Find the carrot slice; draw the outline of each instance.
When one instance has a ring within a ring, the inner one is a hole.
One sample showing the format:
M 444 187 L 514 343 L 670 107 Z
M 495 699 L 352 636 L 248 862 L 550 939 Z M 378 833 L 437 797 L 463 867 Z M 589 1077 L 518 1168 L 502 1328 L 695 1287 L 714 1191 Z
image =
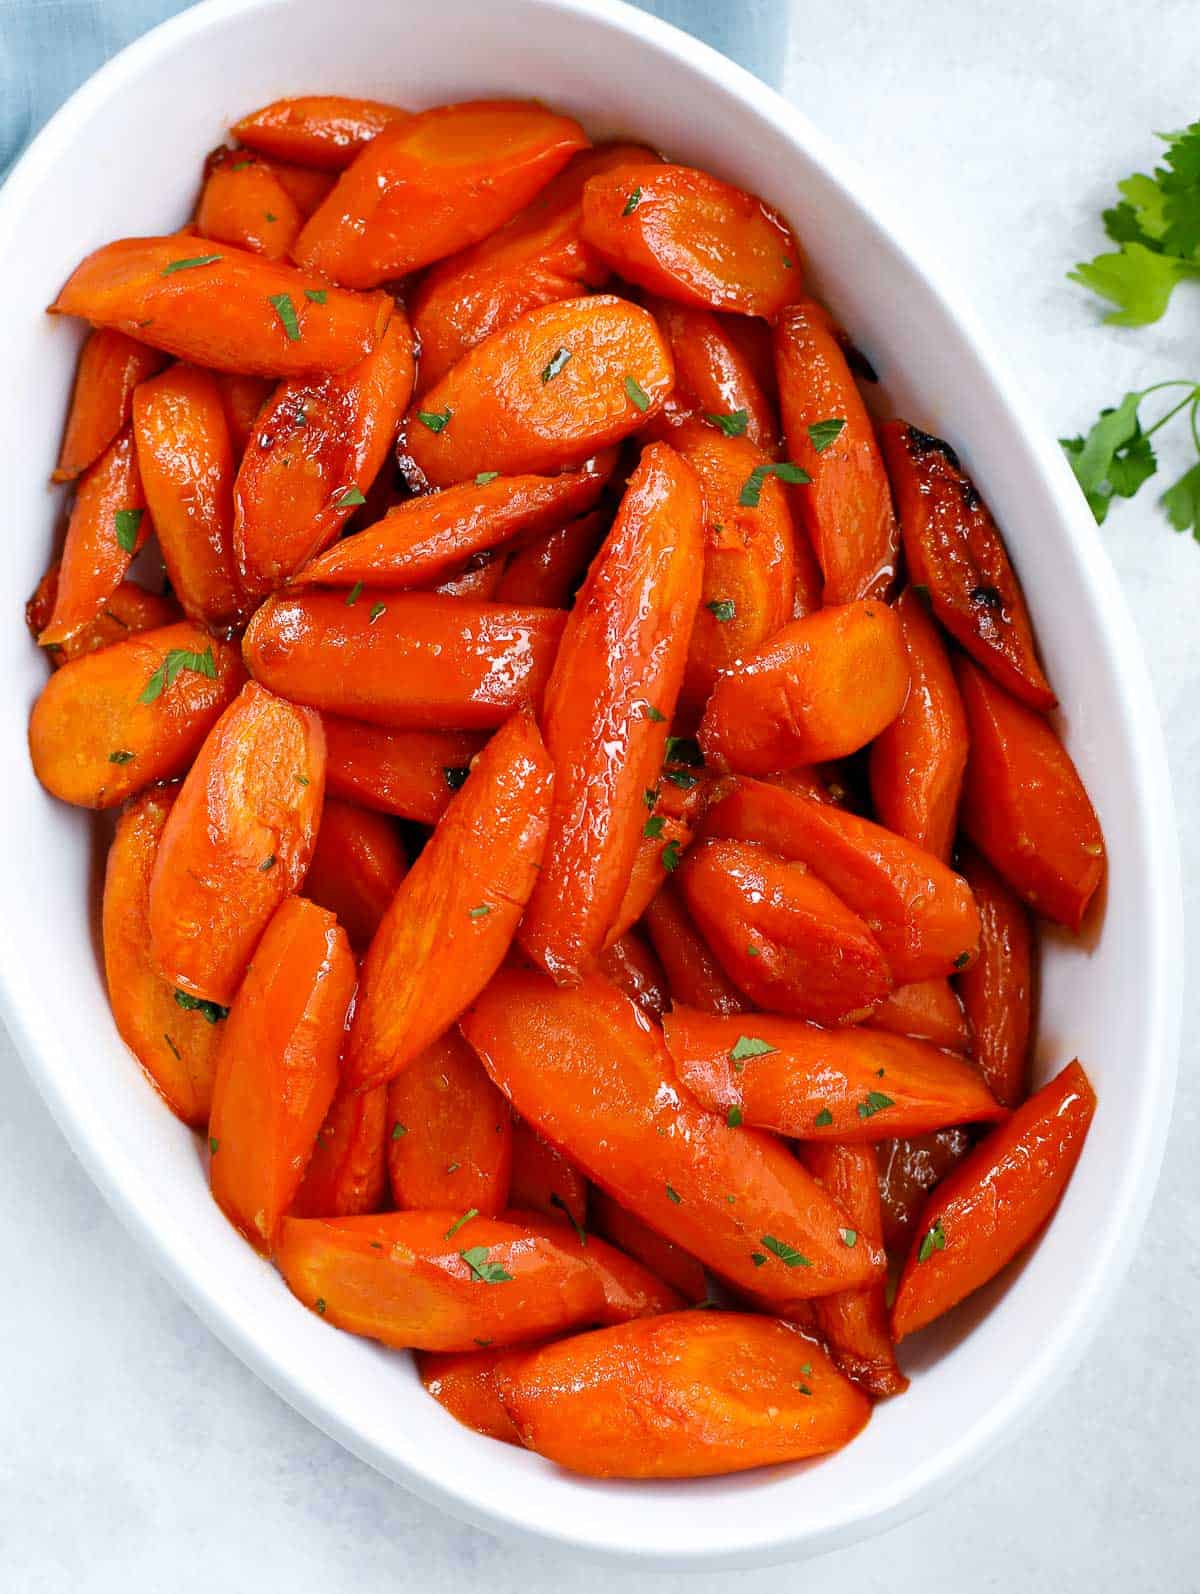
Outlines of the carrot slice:
M 72 481 L 94 463 L 128 424 L 132 413 L 132 395 L 138 383 L 157 373 L 166 362 L 163 353 L 116 330 L 100 328 L 89 333 L 80 353 L 65 432 L 53 481 Z
M 1032 625 L 1022 591 L 996 523 L 948 444 L 899 420 L 884 423 L 880 437 L 897 502 L 910 581 L 927 589 L 934 616 L 1001 686 L 1035 709 L 1051 709 L 1056 700 L 1037 657 Z
M 155 853 L 177 790 L 159 786 L 140 795 L 121 814 L 108 855 L 103 896 L 103 946 L 109 999 L 118 1031 L 174 1114 L 196 1128 L 207 1123 L 212 1097 L 219 1026 L 225 1012 L 213 1005 L 184 999 L 159 974 L 149 955 L 148 916 L 149 887 Z
M 220 391 L 236 459 L 240 462 L 254 429 L 258 416 L 275 390 L 275 385 L 269 378 L 216 371 L 215 376 Z
M 1105 845 L 1099 821 L 1069 754 L 1047 721 L 999 687 L 973 663 L 962 657 L 957 661 L 959 685 L 967 715 L 971 747 L 964 788 L 961 821 L 964 831 L 1017 894 L 1039 913 L 1077 932 L 1105 872 Z
M 671 998 L 666 986 L 664 972 L 653 949 L 634 928 L 621 935 L 600 957 L 598 966 L 601 973 L 636 1002 L 651 1018 L 660 1020 L 670 1004 Z
M 577 122 L 532 102 L 480 100 L 435 108 L 387 126 L 365 146 L 303 229 L 293 253 L 300 264 L 348 287 L 369 288 L 438 260 L 487 236 L 523 208 L 588 140 Z
M 646 908 L 644 920 L 646 931 L 667 976 L 671 996 L 675 1002 L 714 1013 L 737 1014 L 747 1010 L 750 1004 L 725 973 L 700 934 L 685 907 L 674 882 L 667 881 Z
M 586 1259 L 596 1272 L 604 1292 L 604 1308 L 597 1318 L 597 1323 L 610 1324 L 659 1315 L 682 1308 L 685 1302 L 679 1293 L 640 1262 L 594 1235 L 581 1232 L 560 1212 L 548 1217 L 538 1213 L 511 1209 L 504 1214 L 506 1221 L 518 1223 L 534 1232 L 554 1237 L 557 1243 Z
M 625 493 L 618 516 L 571 612 L 547 690 L 543 720 L 547 749 L 558 771 L 546 859 L 522 926 L 521 945 L 558 981 L 574 983 L 615 926 L 641 836 L 663 826 L 646 817 L 645 792 L 653 786 L 662 763 L 667 726 L 679 692 L 700 585 L 701 499 L 694 475 L 672 449 L 657 443 L 646 449 Z
M 710 1110 L 733 1114 L 747 1123 L 799 1139 L 858 1143 L 919 1134 L 961 1123 L 995 1122 L 1007 1116 L 969 1062 L 925 1043 L 859 1027 L 829 1030 L 813 1024 L 766 1014 L 721 1016 L 678 1007 L 664 1019 L 664 1034 L 680 1081 Z
M 417 1362 L 423 1386 L 458 1422 L 478 1433 L 512 1444 L 520 1442 L 510 1419 L 500 1402 L 493 1375 L 498 1362 L 505 1356 L 524 1354 L 519 1350 L 485 1348 L 462 1352 L 418 1353 Z
M 563 1216 L 580 1229 L 587 1223 L 588 1187 L 586 1178 L 570 1160 L 541 1136 L 518 1115 L 514 1115 L 512 1130 L 512 1164 L 510 1200 L 513 1207 L 542 1213 L 548 1217 Z
M 980 958 L 959 976 L 958 989 L 973 1039 L 973 1056 L 991 1090 L 1004 1105 L 1015 1108 L 1027 1092 L 1033 993 L 1033 933 L 1027 909 L 989 865 L 970 848 L 962 851 L 960 866 L 976 898 L 981 918 Z
M 149 784 L 181 775 L 192 761 L 206 735 L 241 687 L 244 677 L 236 646 L 214 639 L 188 621 L 139 634 L 68 662 L 51 677 L 34 705 L 29 722 L 29 750 L 35 773 L 47 790 L 64 801 L 90 808 L 110 808 Z
M 286 259 L 305 219 L 295 200 L 270 165 L 243 152 L 223 146 L 212 152 L 205 163 L 205 179 L 193 226 L 198 235 L 243 248 L 273 261 Z
M 93 252 L 76 269 L 49 310 L 53 313 L 82 317 L 99 326 L 117 328 L 158 349 L 212 369 L 264 376 L 293 376 L 345 370 L 365 357 L 376 345 L 393 313 L 394 301 L 387 293 L 357 294 L 330 287 L 326 280 L 222 243 L 185 233 L 165 237 L 122 239 Z
M 189 772 L 166 825 L 155 863 L 149 910 L 152 954 L 165 977 L 194 995 L 226 1005 L 232 1001 L 255 948 L 280 904 L 300 886 L 311 859 L 324 796 L 324 737 L 319 718 L 309 710 L 291 705 L 250 681 L 213 727 Z
M 552 607 L 568 607 L 590 564 L 611 525 L 611 513 L 601 508 L 534 539 L 510 555 L 493 594 L 496 601 L 511 604 L 531 604 Z
M 647 823 L 662 818 L 664 827 L 639 836 L 628 884 L 605 942 L 606 949 L 640 921 L 649 905 L 678 865 L 684 853 L 693 840 L 694 833 L 690 825 L 674 816 L 653 813 Z
M 48 646 L 43 650 L 52 668 L 57 669 L 71 660 L 102 649 L 138 633 L 166 626 L 182 618 L 178 608 L 170 599 L 150 592 L 138 584 L 127 580 L 114 589 L 94 620 L 61 644 Z M 35 642 L 48 625 L 55 606 L 60 565 L 56 561 L 47 570 L 25 608 L 26 624 Z
M 474 1053 L 453 1027 L 436 1039 L 387 1086 L 387 1162 L 394 1205 L 402 1209 L 469 1209 L 494 1218 L 509 1205 L 512 1152 L 512 1113 Z
M 884 1242 L 890 1251 L 906 1245 L 928 1194 L 971 1149 L 973 1142 L 971 1133 L 967 1128 L 955 1127 L 922 1135 L 881 1142 L 877 1151 L 879 1162 L 879 1182 Z
M 967 1052 L 972 1051 L 972 1032 L 961 1003 L 949 980 L 941 977 L 897 986 L 867 1021 L 870 1026 L 894 1034 L 927 1041 L 933 1045 L 952 1051 Z M 986 927 L 981 932 L 980 956 L 963 978 L 968 978 L 980 965 L 986 953 Z M 984 904 L 979 899 L 972 880 L 968 879 L 976 898 L 982 922 L 984 916 Z M 996 1093 L 1006 1106 L 1013 1104 Z
M 710 1291 L 707 1276 L 701 1263 L 675 1243 L 665 1238 L 603 1190 L 595 1188 L 590 1195 L 594 1226 L 612 1244 L 644 1264 L 653 1273 L 671 1285 L 688 1304 L 697 1305 L 709 1298 Z
M 346 799 L 360 806 L 434 826 L 469 773 L 470 763 L 483 745 L 484 737 L 469 732 L 397 731 L 323 714 L 327 752 L 327 791 L 330 797 Z
M 238 120 L 230 130 L 239 143 L 262 154 L 325 170 L 340 171 L 350 164 L 366 145 L 390 125 L 410 120 L 412 114 L 392 105 L 368 99 L 343 96 L 323 95 L 291 97 L 275 101 Z
M 325 199 L 333 188 L 336 178 L 333 173 L 279 159 L 271 159 L 267 162 L 272 172 L 299 210 L 302 220 L 306 220 Z
M 975 1148 L 939 1186 L 921 1212 L 917 1233 L 901 1276 L 892 1313 L 892 1333 L 896 1342 L 942 1315 L 988 1281 L 1029 1244 L 1054 1211 L 1079 1158 L 1095 1110 L 1096 1096 L 1080 1063 L 1074 1060 Z
M 398 890 L 362 965 L 361 987 L 344 1066 L 348 1088 L 363 1089 L 394 1077 L 447 1029 L 487 983 L 504 958 L 533 886 L 546 842 L 554 771 L 532 718 L 514 715 L 478 757 L 472 772 Z
M 404 846 L 391 819 L 326 795 L 313 853 L 303 887 L 305 895 L 334 914 L 356 948 L 368 946 L 409 867 Z
M 723 315 L 650 295 L 646 300 L 670 349 L 676 372 L 675 385 L 658 424 L 658 434 L 670 442 L 669 430 L 663 429 L 689 417 L 707 418 L 729 436 L 744 436 L 769 457 L 777 457 L 779 426 L 770 395 L 762 384 L 760 369 L 738 337 L 738 327 L 755 324 L 737 315 Z M 769 340 L 766 360 L 770 363 Z
M 292 1216 L 316 1218 L 347 1217 L 377 1212 L 383 1206 L 387 1182 L 385 1139 L 387 1116 L 387 1089 L 382 1087 L 356 1095 L 342 1094 L 335 1099 L 318 1134 L 308 1166 L 290 1210 Z
M 293 1201 L 337 1087 L 338 1056 L 355 982 L 354 960 L 345 936 L 329 912 L 295 896 L 282 903 L 266 928 L 231 1008 L 220 1043 L 209 1135 L 211 1191 L 224 1212 L 257 1250 L 270 1254 L 282 1219 Z
M 868 1244 L 848 1249 L 837 1235 L 846 1219 L 777 1140 L 760 1132 L 732 1127 L 681 1090 L 660 1033 L 628 997 L 596 975 L 574 988 L 560 988 L 538 973 L 509 968 L 496 976 L 461 1022 L 463 1033 L 522 1116 L 575 1160 L 594 1181 L 655 1228 L 740 1286 L 773 1301 L 792 1300 L 864 1283 L 880 1274 L 881 1252 Z
M 575 1336 L 497 1365 L 496 1388 L 523 1444 L 571 1471 L 597 1477 L 674 1478 L 720 1475 L 827 1453 L 849 1442 L 867 1423 L 871 1403 L 838 1370 L 818 1344 L 779 1321 L 737 1313 L 687 1311 Z

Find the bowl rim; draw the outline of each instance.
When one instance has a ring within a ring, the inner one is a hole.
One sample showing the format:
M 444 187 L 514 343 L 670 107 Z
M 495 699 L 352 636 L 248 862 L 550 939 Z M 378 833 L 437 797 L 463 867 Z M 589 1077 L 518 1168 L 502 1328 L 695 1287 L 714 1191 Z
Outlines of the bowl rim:
M 720 1548 L 690 1554 L 675 1545 L 621 1543 L 589 1533 L 586 1520 L 546 1526 L 478 1496 L 468 1480 L 452 1486 L 377 1450 L 348 1427 L 331 1402 L 299 1380 L 241 1323 L 237 1307 L 219 1296 L 203 1270 L 189 1266 L 166 1217 L 133 1198 L 138 1181 L 129 1151 L 101 1141 L 39 1055 L 34 1010 L 15 958 L 0 954 L 0 1012 L 23 1062 L 68 1142 L 125 1228 L 145 1247 L 156 1266 L 217 1337 L 281 1397 L 342 1446 L 432 1504 L 491 1532 L 541 1540 L 593 1560 L 678 1569 L 764 1565 L 826 1550 L 884 1530 L 924 1509 L 934 1493 L 978 1467 L 1037 1410 L 1077 1363 L 1100 1325 L 1134 1253 L 1157 1183 L 1174 1097 L 1183 992 L 1181 869 L 1165 742 L 1146 664 L 1129 609 L 1092 517 L 1057 444 L 1020 418 L 1031 413 L 1016 383 L 968 304 L 913 240 L 912 230 L 848 157 L 783 96 L 706 44 L 622 0 L 524 0 L 541 10 L 575 16 L 628 35 L 741 101 L 749 114 L 775 126 L 829 176 L 845 200 L 877 228 L 933 299 L 986 374 L 1000 403 L 1011 414 L 1041 486 L 1056 508 L 1057 534 L 1066 539 L 1118 660 L 1140 787 L 1141 844 L 1151 865 L 1147 935 L 1155 987 L 1145 1001 L 1151 1024 L 1143 1048 L 1152 1070 L 1128 1150 L 1130 1173 L 1079 1291 L 1014 1381 L 1008 1393 L 927 1464 L 856 1502 L 817 1529 L 790 1530 L 786 1523 L 758 1523 Z M 16 222 L 32 196 L 94 112 L 162 55 L 242 14 L 283 8 L 287 0 L 202 0 L 131 42 L 90 76 L 55 113 L 16 160 L 0 190 L 0 258 L 12 258 Z

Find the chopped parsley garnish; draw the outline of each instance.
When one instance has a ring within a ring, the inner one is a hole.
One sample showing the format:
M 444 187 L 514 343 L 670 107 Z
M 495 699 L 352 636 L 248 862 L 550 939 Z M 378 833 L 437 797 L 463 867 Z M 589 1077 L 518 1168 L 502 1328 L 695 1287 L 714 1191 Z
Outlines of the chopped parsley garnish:
M 563 1212 L 575 1231 L 576 1236 L 581 1246 L 587 1246 L 587 1234 L 566 1203 L 557 1193 L 550 1193 L 550 1204 Z
M 268 300 L 282 324 L 286 338 L 293 342 L 300 341 L 301 334 L 294 303 L 287 292 L 268 296 Z
M 629 194 L 627 198 L 621 214 L 624 217 L 631 215 L 638 205 L 642 197 L 642 191 L 640 186 L 635 186 Z
M 757 957 L 761 955 L 761 949 L 753 944 L 748 944 L 746 948 L 746 955 L 752 957 Z
M 726 623 L 734 618 L 736 611 L 735 601 L 731 599 L 710 600 L 706 605 L 719 623 Z
M 946 1239 L 940 1218 L 935 1221 L 923 1237 L 919 1246 L 917 1259 L 919 1263 L 924 1263 L 936 1251 L 945 1250 Z
M 650 405 L 650 399 L 638 382 L 631 376 L 626 376 L 624 383 L 624 389 L 627 396 L 640 412 L 646 413 Z
M 797 465 L 787 462 L 761 464 L 755 467 L 739 493 L 738 502 L 741 507 L 758 507 L 764 483 L 768 477 L 773 476 L 788 484 L 797 485 L 809 483 L 811 479 L 807 472 Z
M 970 961 L 970 953 L 965 951 L 957 955 L 953 962 L 956 969 L 963 969 Z
M 206 266 L 219 261 L 223 258 L 219 253 L 201 256 L 184 258 L 169 263 L 163 268 L 161 275 L 169 275 L 179 271 Z
M 479 486 L 483 486 L 498 478 L 500 474 L 498 471 L 480 471 L 475 478 L 475 484 Z
M 452 411 L 448 408 L 437 412 L 422 410 L 417 411 L 417 420 L 432 432 L 439 433 L 445 429 L 451 420 Z
M 365 496 L 356 484 L 352 484 L 341 493 L 334 501 L 334 508 L 349 508 L 364 504 L 366 501 Z
M 706 412 L 705 419 L 729 438 L 746 434 L 748 423 L 748 413 L 744 408 L 723 414 Z
M 755 1267 L 760 1267 L 766 1263 L 767 1259 L 766 1254 L 759 1252 L 751 1252 L 751 1261 Z
M 699 777 L 686 770 L 665 770 L 662 778 L 682 790 L 689 790 L 698 784 Z
M 131 761 L 135 755 L 132 751 L 126 750 L 117 750 L 112 752 L 108 756 L 108 761 L 110 764 L 123 765 Z
M 326 1311 L 326 1302 L 324 1298 L 318 1298 L 315 1303 L 316 1310 L 318 1314 L 323 1316 Z
M 327 290 L 323 289 L 304 289 L 305 297 L 310 301 L 319 305 L 324 305 L 327 301 Z
M 665 818 L 661 816 L 652 816 L 644 823 L 643 836 L 649 839 L 655 839 L 661 835 L 665 825 Z
M 512 1277 L 500 1264 L 489 1261 L 488 1249 L 483 1246 L 475 1246 L 459 1253 L 470 1269 L 472 1274 L 478 1281 L 488 1284 L 496 1284 L 507 1281 L 511 1281 Z
M 832 1114 L 828 1108 L 824 1108 L 814 1117 L 814 1125 L 818 1127 L 826 1127 L 831 1126 L 833 1122 L 833 1118 Z
M 352 606 L 356 603 L 364 588 L 364 584 L 361 580 L 357 580 L 350 589 L 345 600 L 346 606 Z
M 209 1144 L 210 1154 L 216 1154 L 219 1147 L 219 1140 L 215 1137 L 209 1136 Z
M 391 1133 L 392 1142 L 398 1140 L 408 1133 L 407 1126 L 398 1120 L 393 1125 Z
M 469 911 L 469 917 L 474 920 L 487 916 L 491 911 L 491 906 L 485 903 L 472 907 Z
M 839 1231 L 839 1237 L 844 1245 L 849 1248 L 853 1248 L 856 1244 L 858 1236 L 856 1230 L 849 1228 L 841 1228 Z
M 704 762 L 703 756 L 695 737 L 669 736 L 666 743 L 665 758 L 666 763 L 680 763 L 699 768 Z
M 453 790 L 459 790 L 470 774 L 469 766 L 444 766 L 443 771 L 447 784 Z
M 644 704 L 644 717 L 648 720 L 654 723 L 660 723 L 664 721 L 665 717 L 659 709 L 651 704 Z
M 646 807 L 652 810 L 658 801 L 659 793 L 657 788 L 645 788 L 643 794 L 643 800 Z
M 777 1048 L 760 1038 L 746 1035 L 741 1035 L 728 1055 L 731 1061 L 740 1061 L 748 1058 L 772 1054 L 776 1052 Z
M 816 452 L 820 454 L 838 438 L 847 424 L 845 419 L 840 417 L 827 419 L 809 424 L 807 430 L 809 438 Z
M 211 644 L 203 653 L 182 649 L 169 649 L 158 669 L 151 675 L 138 699 L 141 704 L 148 704 L 156 701 L 163 691 L 172 685 L 185 669 L 212 679 L 216 679 L 216 664 Z
M 681 1197 L 668 1182 L 665 1186 L 667 1198 L 674 1204 L 681 1204 Z
M 450 1227 L 444 1234 L 444 1239 L 449 1240 L 467 1223 L 479 1215 L 479 1209 L 472 1207 L 462 1214 Z
M 209 1024 L 214 1025 L 228 1016 L 229 1008 L 206 999 L 199 998 L 179 989 L 174 989 L 174 1000 L 182 1010 L 198 1012 Z
M 277 860 L 276 855 L 270 853 L 259 866 L 259 872 L 267 873 L 276 866 Z
M 871 1090 L 863 1102 L 858 1103 L 856 1110 L 860 1119 L 866 1120 L 883 1110 L 894 1105 L 894 1100 L 880 1091 Z
M 138 534 L 144 511 L 139 508 L 117 510 L 114 516 L 114 521 L 116 540 L 123 551 L 130 554 L 135 551 Z
M 663 849 L 661 855 L 661 862 L 668 873 L 674 872 L 680 862 L 680 844 L 678 840 L 671 840 Z
M 812 1262 L 798 1250 L 786 1242 L 770 1235 L 765 1235 L 761 1237 L 761 1244 L 782 1261 L 786 1267 L 793 1268 L 798 1266 L 811 1267 Z
M 743 1121 L 743 1113 L 742 1108 L 738 1105 L 733 1105 L 728 1110 L 726 1120 L 728 1126 L 733 1127 L 738 1127 L 742 1125 Z
M 571 351 L 565 348 L 559 347 L 541 373 L 541 380 L 543 384 L 550 382 L 561 372 L 572 356 Z
M 378 601 L 372 605 L 369 614 L 369 623 L 373 623 L 386 612 L 386 606 L 382 601 Z

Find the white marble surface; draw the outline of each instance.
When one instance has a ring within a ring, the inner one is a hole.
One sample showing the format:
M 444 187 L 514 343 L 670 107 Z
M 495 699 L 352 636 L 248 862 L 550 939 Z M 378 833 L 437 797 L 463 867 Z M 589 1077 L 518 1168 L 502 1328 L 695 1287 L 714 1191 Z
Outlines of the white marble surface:
M 423 1506 L 341 1451 L 266 1390 L 183 1307 L 108 1212 L 69 1152 L 0 1033 L 0 1211 L 6 1213 L 0 1339 L 0 1587 L 12 1594 L 194 1594 L 324 1590 L 589 1594 L 610 1584 L 612 1574 L 547 1553 L 500 1544 Z M 1100 405 L 1162 376 L 1200 375 L 1200 285 L 1185 290 L 1161 327 L 1131 333 L 1101 327 L 1093 303 L 1062 274 L 1099 246 L 1098 214 L 1116 178 L 1152 159 L 1151 128 L 1175 128 L 1196 116 L 1196 0 L 991 0 L 986 6 L 951 0 L 795 3 L 786 88 L 811 116 L 902 196 L 1005 346 L 1041 423 L 1060 433 L 1088 424 Z M 960 1594 L 1020 1588 L 1024 1594 L 1183 1594 L 1200 1589 L 1196 1441 L 1200 1402 L 1193 1324 L 1199 1311 L 1196 1050 L 1197 993 L 1189 994 L 1179 1097 L 1163 1179 L 1141 1251 L 1111 1320 L 1085 1364 L 1024 1435 L 927 1516 L 873 1541 L 798 1568 L 722 1575 L 620 1574 L 624 1594 L 775 1594 L 800 1586 L 809 1594 Z M 1149 499 L 1116 510 L 1103 534 L 1139 620 L 1167 727 L 1179 803 L 1189 915 L 1199 907 L 1200 652 L 1195 623 L 1200 547 L 1172 534 Z

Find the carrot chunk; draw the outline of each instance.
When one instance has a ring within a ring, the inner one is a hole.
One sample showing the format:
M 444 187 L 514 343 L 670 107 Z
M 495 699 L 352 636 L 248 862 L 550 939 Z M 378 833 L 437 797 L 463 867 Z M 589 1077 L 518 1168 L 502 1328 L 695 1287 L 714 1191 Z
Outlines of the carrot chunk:
M 324 170 L 339 171 L 348 166 L 367 144 L 391 125 L 409 120 L 411 113 L 392 105 L 368 99 L 333 95 L 296 96 L 275 101 L 241 118 L 230 130 L 238 142 L 265 155 Z
M 319 1218 L 347 1217 L 378 1212 L 384 1204 L 387 1181 L 385 1142 L 387 1113 L 386 1086 L 356 1095 L 344 1094 L 336 1097 L 318 1134 L 306 1172 L 290 1209 L 293 1216 Z
M 132 418 L 132 394 L 139 383 L 158 372 L 166 362 L 164 354 L 114 329 L 97 328 L 88 335 L 80 354 L 66 428 L 53 481 L 72 481 L 99 458 Z
M 406 873 L 409 861 L 394 823 L 385 816 L 329 796 L 328 762 L 325 799 L 312 857 L 303 886 L 304 895 L 332 912 L 346 931 L 353 946 L 363 949 L 369 944 Z
M 958 976 L 957 984 L 972 1039 L 973 1056 L 991 1090 L 1004 1105 L 1015 1108 L 1027 1092 L 1033 997 L 1033 932 L 1027 908 L 985 860 L 968 847 L 963 849 L 959 865 L 975 896 L 981 919 L 980 957 Z

